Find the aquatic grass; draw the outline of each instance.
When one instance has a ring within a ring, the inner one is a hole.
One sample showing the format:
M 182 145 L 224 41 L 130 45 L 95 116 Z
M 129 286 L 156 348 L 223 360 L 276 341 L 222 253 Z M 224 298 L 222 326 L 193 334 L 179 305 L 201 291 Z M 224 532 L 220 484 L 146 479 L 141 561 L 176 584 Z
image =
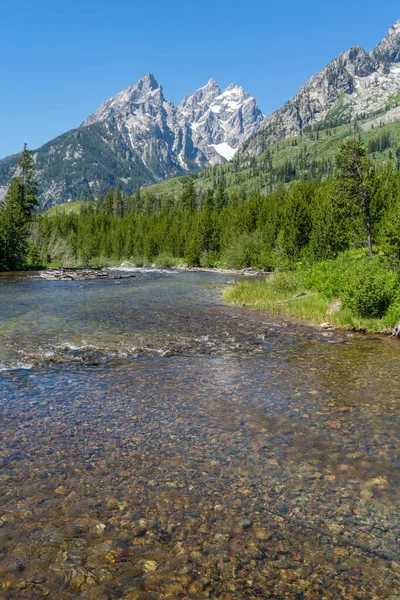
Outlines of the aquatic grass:
M 246 282 L 225 288 L 223 295 L 228 302 L 245 306 L 249 306 L 255 309 L 267 310 L 272 313 L 314 320 L 322 319 L 325 315 L 327 310 L 327 303 L 322 297 L 315 293 L 306 291 L 299 278 L 294 274 L 279 273 L 260 280 Z

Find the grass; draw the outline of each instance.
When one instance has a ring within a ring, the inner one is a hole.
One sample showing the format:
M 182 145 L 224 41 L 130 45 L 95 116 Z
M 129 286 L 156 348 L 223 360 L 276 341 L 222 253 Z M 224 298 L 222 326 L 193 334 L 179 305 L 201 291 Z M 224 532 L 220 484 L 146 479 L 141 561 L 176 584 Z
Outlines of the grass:
M 93 206 L 93 202 L 85 201 L 71 201 L 54 206 L 43 213 L 49 217 L 56 216 L 60 214 L 79 214 L 81 210 L 84 206 Z
M 304 319 L 316 325 L 328 322 L 333 327 L 347 330 L 380 333 L 390 333 L 395 325 L 400 321 L 400 307 L 392 306 L 383 318 L 373 318 L 359 317 L 346 308 L 342 308 L 339 300 L 333 302 L 318 292 L 306 289 L 304 282 L 304 274 L 298 271 L 277 273 L 254 281 L 249 281 L 225 288 L 223 294 L 224 299 L 233 304 L 270 312 L 276 314 Z

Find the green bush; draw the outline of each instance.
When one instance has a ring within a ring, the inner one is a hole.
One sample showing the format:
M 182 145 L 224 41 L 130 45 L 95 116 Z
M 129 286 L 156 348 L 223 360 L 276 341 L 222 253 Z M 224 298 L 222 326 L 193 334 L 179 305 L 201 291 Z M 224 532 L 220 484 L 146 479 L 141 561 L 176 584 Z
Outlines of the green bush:
M 246 233 L 232 239 L 228 247 L 226 248 L 222 258 L 222 261 L 227 268 L 240 269 L 255 266 L 259 266 L 259 257 L 263 247 L 261 236 L 254 232 L 252 233 Z
M 351 265 L 348 261 L 342 260 L 330 260 L 316 264 L 305 273 L 304 282 L 306 288 L 315 291 L 319 293 L 328 300 L 338 298 L 343 294 L 346 278 L 346 272 Z
M 179 266 L 183 261 L 184 260 L 174 257 L 167 253 L 159 253 L 155 258 L 153 262 L 158 266 L 163 267 L 169 268 Z
M 396 297 L 399 287 L 399 281 L 398 276 L 395 272 L 390 270 L 381 262 L 376 259 L 370 259 L 354 264 L 347 275 L 342 296 L 343 305 L 348 308 L 355 314 L 362 317 L 379 318 L 383 317 Z
M 384 316 L 384 323 L 387 328 L 391 329 L 397 325 L 400 321 L 400 298 L 397 297 L 392 303 Z
M 196 240 L 192 238 L 189 242 L 185 250 L 184 259 L 189 266 L 198 267 L 200 266 L 200 252 L 198 244 Z
M 210 250 L 208 251 L 203 251 L 200 256 L 200 266 L 204 268 L 211 268 L 218 267 L 219 263 L 219 256 L 217 252 Z
M 151 261 L 150 261 L 148 257 L 139 255 L 134 255 L 136 256 L 130 256 L 129 261 L 137 267 L 142 267 L 146 265 L 149 265 Z

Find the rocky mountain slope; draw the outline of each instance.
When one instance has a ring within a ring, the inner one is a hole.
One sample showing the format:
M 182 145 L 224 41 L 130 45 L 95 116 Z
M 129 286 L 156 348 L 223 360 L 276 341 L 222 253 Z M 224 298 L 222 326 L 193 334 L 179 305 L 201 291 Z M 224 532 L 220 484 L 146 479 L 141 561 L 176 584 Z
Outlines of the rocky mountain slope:
M 177 106 L 164 98 L 162 88 L 151 73 L 105 102 L 77 128 L 62 135 L 41 147 L 35 153 L 42 204 L 46 208 L 59 203 L 104 194 L 110 186 L 119 186 L 124 192 L 132 193 L 139 187 L 226 163 L 235 157 L 235 168 L 241 164 L 246 167 L 249 157 L 257 157 L 274 143 L 317 130 L 337 128 L 357 120 L 363 131 L 400 120 L 400 20 L 379 44 L 370 53 L 356 46 L 343 53 L 310 79 L 288 103 L 267 118 L 261 113 L 254 98 L 233 83 L 223 92 L 212 78 L 205 86 L 190 94 Z M 16 157 L 12 156 L 0 161 L 0 200 L 13 173 Z M 266 175 L 264 181 L 273 180 Z M 289 164 L 285 170 L 293 170 Z
M 252 137 L 244 147 L 244 154 L 256 156 L 263 152 L 271 143 L 302 134 L 307 127 L 322 129 L 369 117 L 383 115 L 385 123 L 399 119 L 399 111 L 395 109 L 400 105 L 400 20 L 389 29 L 388 35 L 368 54 L 363 48 L 356 46 L 343 53 L 310 79 L 284 107 L 274 113 L 264 121 L 259 133 Z
M 190 122 L 194 144 L 203 150 L 212 162 L 216 162 L 210 150 L 211 147 L 221 156 L 227 160 L 232 158 L 241 144 L 249 137 L 258 131 L 265 118 L 258 108 L 256 100 L 241 88 L 232 83 L 223 93 L 215 80 L 211 79 L 206 85 L 184 99 L 178 107 L 179 114 Z
M 38 149 L 35 153 L 42 206 L 47 208 L 55 204 L 81 198 L 98 196 L 106 192 L 109 187 L 119 185 L 123 191 L 133 193 L 138 187 L 227 162 L 235 153 L 239 146 L 259 129 L 264 118 L 255 100 L 241 88 L 233 84 L 222 92 L 215 80 L 210 80 L 207 85 L 186 97 L 178 107 L 164 97 L 162 88 L 152 75 L 148 74 L 134 85 L 130 86 L 105 102 L 78 127 L 60 136 Z M 12 156 L 0 161 L 0 193 L 4 194 L 9 180 L 13 173 L 16 157 Z

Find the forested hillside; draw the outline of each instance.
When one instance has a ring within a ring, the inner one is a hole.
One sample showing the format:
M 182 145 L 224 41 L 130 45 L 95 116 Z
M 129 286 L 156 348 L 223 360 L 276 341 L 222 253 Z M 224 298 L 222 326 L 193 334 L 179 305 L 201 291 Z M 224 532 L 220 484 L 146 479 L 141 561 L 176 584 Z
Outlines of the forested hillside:
M 286 185 L 302 179 L 326 179 L 334 174 L 334 158 L 343 140 L 354 135 L 366 148 L 371 159 L 378 169 L 389 162 L 395 170 L 400 170 L 400 122 L 385 123 L 383 119 L 377 117 L 371 120 L 336 126 L 336 121 L 332 121 L 332 125 L 322 129 L 317 126 L 304 132 L 302 136 L 298 136 L 286 141 L 274 143 L 257 158 L 252 157 L 244 160 L 240 155 L 228 164 L 215 167 L 192 175 L 197 191 L 200 195 L 209 188 L 215 188 L 221 181 L 229 193 L 237 191 L 244 193 L 259 191 L 266 195 L 282 184 Z M 144 197 L 153 197 L 156 204 L 161 201 L 171 204 L 183 188 L 187 178 L 179 177 L 160 184 L 143 188 Z
M 363 185 L 367 186 L 373 245 L 390 256 L 400 257 L 400 174 L 396 166 L 396 156 L 391 147 L 393 160 L 376 165 L 356 139 L 350 139 L 343 143 L 332 165 L 336 165 L 334 174 L 324 180 L 303 179 L 289 186 L 279 183 L 273 192 L 265 195 L 260 190 L 231 185 L 235 175 L 232 164 L 223 179 L 210 171 L 201 178 L 181 180 L 165 195 L 140 190 L 133 196 L 124 197 L 119 189 L 112 190 L 96 204 L 80 204 L 75 212 L 58 209 L 38 219 L 34 229 L 34 238 L 43 262 L 50 263 L 99 262 L 128 259 L 136 263 L 162 262 L 169 264 L 179 261 L 198 266 L 255 267 L 268 270 L 287 268 L 301 261 L 317 261 L 336 256 L 338 252 L 367 247 L 364 208 L 358 197 L 359 192 L 348 188 L 339 160 L 345 149 L 354 146 L 357 150 L 363 175 Z M 383 139 L 384 132 L 379 132 L 368 141 L 375 143 Z M 207 182 L 207 188 L 199 186 Z

